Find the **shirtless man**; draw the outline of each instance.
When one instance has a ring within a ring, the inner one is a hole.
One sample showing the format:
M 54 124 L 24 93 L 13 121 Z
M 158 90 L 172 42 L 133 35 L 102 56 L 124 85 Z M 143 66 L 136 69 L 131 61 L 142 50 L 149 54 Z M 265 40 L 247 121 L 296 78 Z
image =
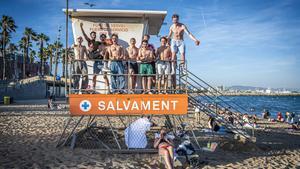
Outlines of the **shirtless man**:
M 81 75 L 78 75 L 78 74 L 82 74 L 82 80 L 81 89 L 86 89 L 88 84 L 88 75 L 86 60 L 88 59 L 87 54 L 87 50 L 85 46 L 83 45 L 82 44 L 83 40 L 81 36 L 80 35 L 77 39 L 77 44 L 72 45 L 72 46 L 74 49 L 74 54 L 75 54 L 74 58 L 70 58 L 73 62 L 73 69 L 72 73 L 77 75 L 73 75 L 74 85 L 74 89 L 76 89 L 76 93 L 78 89 L 79 91 L 79 83 Z
M 183 36 L 185 31 L 193 41 L 194 40 L 196 45 L 198 46 L 200 43 L 200 41 L 198 40 L 191 34 L 185 24 L 179 23 L 179 15 L 175 14 L 172 17 L 172 21 L 173 23 L 170 28 L 168 38 L 171 42 L 170 41 L 171 46 L 172 56 L 172 62 L 171 67 L 172 81 L 173 87 L 176 88 L 176 59 L 177 61 L 176 55 L 179 50 L 181 56 L 180 61 L 181 59 L 181 65 L 184 66 L 185 60 L 185 47 L 184 40 Z M 173 35 L 173 38 L 170 37 Z
M 142 87 L 144 91 L 143 93 L 145 94 L 147 93 L 152 94 L 151 89 L 152 84 L 153 68 L 151 64 L 155 58 L 153 52 L 153 51 L 148 48 L 148 42 L 147 40 L 143 40 L 142 43 L 142 45 L 139 51 L 138 58 L 139 61 L 141 61 L 139 72 L 142 76 Z
M 161 45 L 157 50 L 156 55 L 158 58 L 157 64 L 158 80 L 158 92 L 161 93 L 162 77 L 164 80 L 164 93 L 167 93 L 168 81 L 168 77 L 170 73 L 170 72 L 171 50 L 169 46 L 166 46 L 167 42 L 167 38 L 166 37 L 162 37 L 161 39 L 160 37 Z
M 129 79 L 129 84 L 128 89 L 129 87 L 129 93 L 134 93 L 136 85 L 136 76 L 138 73 L 138 65 L 136 61 L 137 61 L 138 54 L 139 50 L 135 45 L 136 44 L 136 40 L 135 38 L 131 38 L 130 41 L 130 46 L 125 50 L 127 51 L 126 54 L 128 55 L 129 63 L 129 72 L 130 76 Z
M 80 23 L 80 27 L 83 35 L 85 39 L 88 43 L 89 58 L 91 59 L 95 59 L 99 57 L 98 47 L 100 43 L 99 41 L 96 41 L 96 32 L 92 31 L 91 33 L 90 31 L 90 38 L 87 36 L 83 28 L 83 23 Z
M 111 76 L 111 81 L 112 93 L 116 93 L 121 94 L 119 93 L 124 93 L 125 83 L 124 70 L 124 66 L 122 62 L 122 61 L 126 59 L 125 53 L 123 47 L 118 44 L 118 35 L 116 34 L 112 34 L 112 45 L 108 47 L 108 51 L 109 59 L 111 62 L 110 66 Z
M 156 58 L 155 53 L 156 55 L 155 50 L 155 49 L 154 45 L 149 43 L 150 37 L 150 35 L 146 34 L 143 36 L 143 40 L 147 40 L 148 42 L 148 48 L 152 51 L 155 58 Z M 156 66 L 155 61 L 154 59 L 151 63 L 151 64 L 153 68 L 153 74 L 157 75 L 156 74 Z M 156 80 L 157 77 L 153 78 L 152 79 L 152 84 L 155 88 Z
M 171 50 L 172 52 L 172 58 L 173 60 L 176 59 L 176 55 L 178 51 L 180 52 L 181 56 L 181 63 L 184 63 L 185 61 L 185 47 L 184 40 L 183 36 L 185 31 L 193 41 L 194 40 L 196 45 L 198 46 L 200 43 L 200 41 L 195 38 L 189 31 L 186 25 L 179 23 L 179 15 L 175 14 L 172 17 L 172 21 L 173 23 L 170 28 L 168 38 L 169 39 L 171 39 Z M 173 37 L 172 40 L 171 38 L 171 37 L 173 33 Z
M 102 76 L 103 74 L 103 78 L 105 82 L 106 87 L 109 88 L 109 82 L 107 76 L 107 72 L 104 71 L 104 58 L 106 57 L 107 53 L 106 35 L 105 34 L 101 34 L 100 37 L 100 41 L 98 47 L 97 52 L 99 52 L 99 56 L 95 62 L 94 61 L 93 71 L 94 69 L 93 83 L 93 87 L 95 90 L 97 75 L 98 74 L 100 73 Z

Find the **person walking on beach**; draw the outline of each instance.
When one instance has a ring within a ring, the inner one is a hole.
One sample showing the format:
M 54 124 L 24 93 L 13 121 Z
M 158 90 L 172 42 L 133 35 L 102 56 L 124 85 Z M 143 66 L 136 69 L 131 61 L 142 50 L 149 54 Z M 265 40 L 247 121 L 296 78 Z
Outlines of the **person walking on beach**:
M 198 46 L 200 43 L 201 42 L 197 39 L 195 37 L 188 29 L 187 26 L 182 23 L 179 22 L 179 15 L 175 14 L 173 14 L 172 19 L 173 24 L 171 26 L 169 30 L 168 38 L 170 42 L 172 54 L 172 62 L 171 66 L 172 82 L 174 90 L 176 87 L 176 62 L 177 58 L 176 56 L 179 51 L 180 55 L 180 64 L 183 68 L 184 67 L 185 61 L 185 48 L 184 37 L 184 33 L 185 31 L 194 42 L 195 40 L 195 44 Z M 173 38 L 172 36 L 173 34 Z
M 112 34 L 112 44 L 108 49 L 109 60 L 111 61 L 110 67 L 111 75 L 111 83 L 112 93 L 117 93 L 119 94 L 124 92 L 125 85 L 124 68 L 122 61 L 126 59 L 125 53 L 123 48 L 122 46 L 118 44 L 118 35 L 116 34 Z
M 77 44 L 75 44 L 72 46 L 74 49 L 74 54 L 75 54 L 74 58 L 70 58 L 73 62 L 73 75 L 74 83 L 74 88 L 78 90 L 79 88 L 79 83 L 81 75 L 80 75 L 81 73 L 83 77 L 82 80 L 81 89 L 86 89 L 88 84 L 88 74 L 86 60 L 88 59 L 87 55 L 87 50 L 85 46 L 83 45 L 82 44 L 83 40 L 81 36 L 80 35 L 77 39 Z
M 136 42 L 136 40 L 135 38 L 131 38 L 130 41 L 130 46 L 126 49 L 126 53 L 129 60 L 128 71 L 130 75 L 129 77 L 129 81 L 128 85 L 129 93 L 134 93 L 136 85 L 136 79 L 138 72 L 138 67 L 137 60 L 139 49 L 135 46 Z
M 147 94 L 152 94 L 151 89 L 152 84 L 152 80 L 153 68 L 151 62 L 153 62 L 154 58 L 155 58 L 152 51 L 148 48 L 148 42 L 147 40 L 143 40 L 142 43 L 142 47 L 139 49 L 138 60 L 141 61 L 139 72 L 142 76 L 142 87 L 144 92 L 143 92 L 144 94 L 149 93 Z
M 163 83 L 164 87 L 163 86 L 164 93 L 167 93 L 168 82 L 168 78 L 170 73 L 170 69 L 171 51 L 170 47 L 166 45 L 167 43 L 167 39 L 166 37 L 162 37 L 161 39 L 160 37 L 161 45 L 157 50 L 157 52 L 156 54 L 158 58 L 157 64 L 158 82 L 158 92 L 161 93 L 161 89 L 162 81 L 163 79 Z

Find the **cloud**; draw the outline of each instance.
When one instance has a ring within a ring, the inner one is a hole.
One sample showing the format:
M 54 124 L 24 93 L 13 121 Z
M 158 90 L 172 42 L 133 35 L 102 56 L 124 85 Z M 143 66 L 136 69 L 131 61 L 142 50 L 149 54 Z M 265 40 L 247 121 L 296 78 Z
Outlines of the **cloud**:
M 202 43 L 200 47 L 196 47 L 192 41 L 187 40 L 189 66 L 194 71 L 212 81 L 218 82 L 222 84 L 230 82 L 235 83 L 250 83 L 243 78 L 247 77 L 255 83 L 264 84 L 270 86 L 281 87 L 283 80 L 287 86 L 300 86 L 300 81 L 296 79 L 297 74 L 300 70 L 300 59 L 298 46 L 300 45 L 300 31 L 298 28 L 300 25 L 299 15 L 290 18 L 286 15 L 292 15 L 293 11 L 291 2 L 276 1 L 279 3 L 269 4 L 265 4 L 261 7 L 255 4 L 255 9 L 246 9 L 247 4 L 243 3 L 229 4 L 230 8 L 225 6 L 220 9 L 214 5 L 199 6 L 195 5 L 191 7 L 184 8 L 183 13 L 182 21 L 187 24 L 191 31 L 200 39 Z

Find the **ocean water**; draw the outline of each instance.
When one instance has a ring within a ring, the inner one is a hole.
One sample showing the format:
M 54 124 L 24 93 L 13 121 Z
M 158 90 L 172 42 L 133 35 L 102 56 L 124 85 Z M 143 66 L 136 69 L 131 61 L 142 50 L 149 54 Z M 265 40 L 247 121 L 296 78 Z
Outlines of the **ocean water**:
M 237 104 L 242 107 L 246 109 L 249 113 L 254 114 L 261 115 L 264 109 L 268 110 L 271 114 L 271 116 L 275 117 L 278 112 L 284 113 L 287 112 L 296 112 L 294 113 L 300 115 L 300 96 L 223 96 L 222 99 L 235 107 L 237 107 L 233 105 Z

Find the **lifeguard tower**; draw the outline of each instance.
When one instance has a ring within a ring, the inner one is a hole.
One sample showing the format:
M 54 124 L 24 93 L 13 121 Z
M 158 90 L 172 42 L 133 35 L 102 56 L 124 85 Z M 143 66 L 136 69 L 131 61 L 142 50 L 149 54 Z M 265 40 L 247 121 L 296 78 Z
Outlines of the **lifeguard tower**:
M 97 79 L 97 91 L 92 94 L 77 93 L 71 88 L 69 93 L 70 111 L 70 117 L 66 124 L 59 140 L 57 146 L 64 146 L 92 148 L 97 148 L 106 151 L 126 152 L 147 151 L 151 150 L 153 146 L 154 133 L 159 130 L 153 126 L 152 130 L 155 132 L 147 132 L 148 144 L 144 149 L 133 149 L 129 148 L 125 145 L 124 134 L 124 130 L 129 127 L 132 122 L 141 117 L 149 116 L 154 124 L 168 126 L 176 136 L 178 128 L 186 131 L 186 134 L 190 136 L 190 140 L 199 150 L 201 146 L 198 141 L 198 137 L 195 132 L 199 126 L 197 122 L 190 122 L 194 114 L 187 113 L 196 108 L 204 114 L 208 115 L 214 118 L 221 124 L 241 138 L 248 140 L 253 140 L 254 136 L 249 130 L 229 122 L 225 117 L 219 114 L 219 111 L 224 109 L 233 113 L 233 117 L 238 120 L 241 120 L 241 113 L 245 111 L 240 106 L 227 103 L 220 97 L 222 94 L 186 68 L 178 68 L 176 75 L 177 88 L 170 94 L 134 94 L 108 94 L 109 88 L 103 84 L 103 76 L 99 75 Z M 109 39 L 114 32 L 119 35 L 119 44 L 126 48 L 131 37 L 137 40 L 137 47 L 141 44 L 142 36 L 146 34 L 153 35 L 158 35 L 167 13 L 166 11 L 125 10 L 72 9 L 69 9 L 68 12 L 72 22 L 73 37 L 83 36 L 83 30 L 88 36 L 91 31 L 96 32 L 98 41 L 100 34 L 106 34 Z M 92 72 L 93 61 L 87 61 L 89 81 L 89 86 L 91 86 L 93 73 Z M 84 39 L 83 43 L 86 47 L 88 42 Z M 71 70 L 70 82 L 73 75 Z M 106 76 L 111 76 L 108 72 Z

